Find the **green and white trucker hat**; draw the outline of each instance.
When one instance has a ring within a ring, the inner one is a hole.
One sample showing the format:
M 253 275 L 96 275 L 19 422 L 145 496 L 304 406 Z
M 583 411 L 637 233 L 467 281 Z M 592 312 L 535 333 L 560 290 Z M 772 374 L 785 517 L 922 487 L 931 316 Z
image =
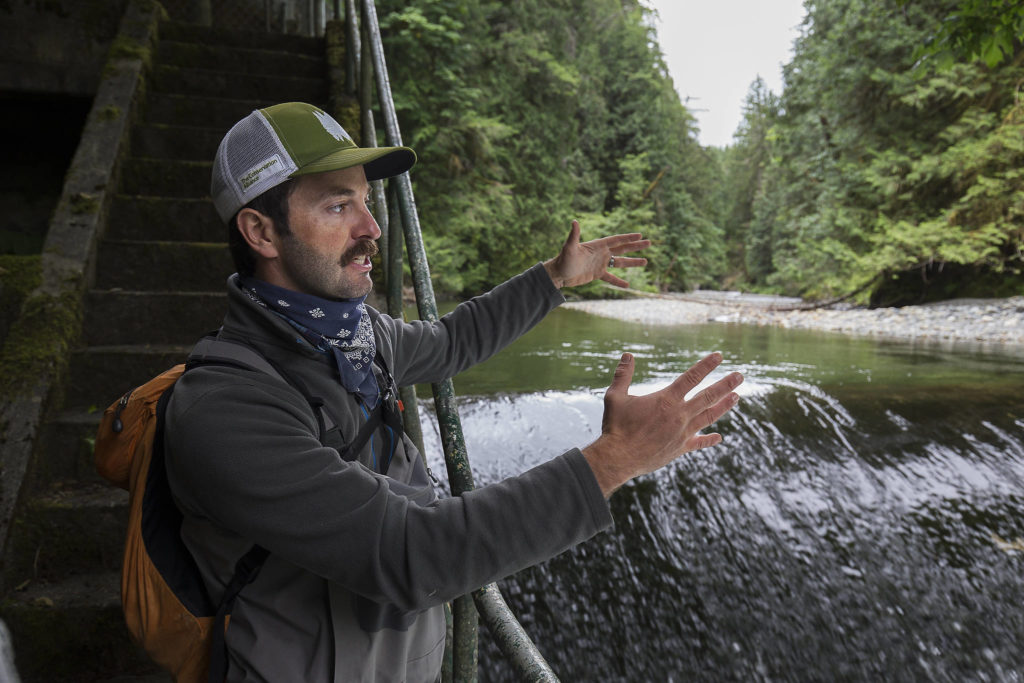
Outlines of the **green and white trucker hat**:
M 220 218 L 226 223 L 244 206 L 254 198 L 292 177 L 336 170 L 363 165 L 368 180 L 375 180 L 398 175 L 410 169 L 417 159 L 414 151 L 407 147 L 358 147 L 338 122 L 323 110 L 305 103 L 289 102 L 254 111 L 231 128 L 219 145 L 213 167 L 211 186 L 211 195 Z

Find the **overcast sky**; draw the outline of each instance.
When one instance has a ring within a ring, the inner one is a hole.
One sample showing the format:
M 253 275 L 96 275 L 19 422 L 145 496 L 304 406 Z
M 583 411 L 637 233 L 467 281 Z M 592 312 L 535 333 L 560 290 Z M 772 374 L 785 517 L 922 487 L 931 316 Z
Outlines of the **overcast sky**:
M 684 102 L 699 120 L 699 143 L 708 146 L 724 146 L 730 144 L 740 119 L 741 106 L 752 81 L 760 75 L 774 93 L 781 93 L 781 66 L 790 60 L 793 43 L 804 15 L 802 0 L 643 0 L 644 4 L 658 11 L 659 20 L 657 24 L 659 41 L 675 86 Z

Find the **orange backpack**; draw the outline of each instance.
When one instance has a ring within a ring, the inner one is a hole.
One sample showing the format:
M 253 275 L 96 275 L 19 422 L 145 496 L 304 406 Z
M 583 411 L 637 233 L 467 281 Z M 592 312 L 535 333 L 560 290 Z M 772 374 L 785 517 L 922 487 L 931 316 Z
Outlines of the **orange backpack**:
M 172 673 L 177 682 L 223 681 L 226 672 L 227 656 L 223 635 L 235 597 L 244 586 L 254 580 L 268 553 L 256 545 L 237 562 L 235 575 L 219 605 L 209 600 L 198 567 L 180 537 L 182 515 L 173 501 L 164 466 L 163 443 L 164 414 L 175 383 L 189 366 L 208 364 L 232 365 L 282 376 L 251 347 L 207 336 L 194 348 L 187 365 L 177 365 L 133 390 L 106 409 L 98 429 L 95 445 L 95 464 L 100 475 L 130 493 L 129 518 L 122 568 L 121 587 L 122 607 L 130 633 L 155 662 Z
M 164 464 L 163 439 L 164 414 L 175 384 L 185 371 L 199 365 L 225 365 L 263 372 L 288 383 L 301 392 L 317 416 L 322 435 L 336 424 L 319 399 L 310 397 L 300 383 L 293 382 L 251 347 L 210 335 L 197 343 L 185 364 L 175 366 L 133 390 L 107 408 L 99 426 L 95 443 L 95 464 L 100 475 L 130 493 L 128 527 L 122 567 L 121 588 L 122 607 L 130 634 L 155 662 L 172 673 L 178 683 L 223 682 L 227 671 L 227 652 L 223 635 L 238 592 L 255 579 L 269 552 L 256 544 L 236 562 L 234 575 L 218 605 L 208 597 L 198 566 L 180 537 L 182 515 L 172 497 Z M 375 430 L 385 425 L 401 439 L 402 425 L 393 377 L 377 355 L 385 383 L 383 398 L 349 446 L 339 455 L 345 459 L 353 459 Z

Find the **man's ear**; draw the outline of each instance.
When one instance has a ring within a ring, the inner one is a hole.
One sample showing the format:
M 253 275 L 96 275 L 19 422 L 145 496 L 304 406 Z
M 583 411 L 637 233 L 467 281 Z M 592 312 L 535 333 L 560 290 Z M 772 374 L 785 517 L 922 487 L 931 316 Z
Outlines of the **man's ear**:
M 264 259 L 272 259 L 278 256 L 277 244 L 278 236 L 275 230 L 273 219 L 251 208 L 246 207 L 240 210 L 237 216 L 237 227 L 243 239 L 247 242 L 251 249 Z

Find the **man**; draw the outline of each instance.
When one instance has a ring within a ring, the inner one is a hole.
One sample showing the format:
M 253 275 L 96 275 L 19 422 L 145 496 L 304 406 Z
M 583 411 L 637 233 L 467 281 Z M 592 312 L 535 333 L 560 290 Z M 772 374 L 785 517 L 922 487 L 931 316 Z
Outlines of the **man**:
M 719 443 L 718 434 L 698 435 L 735 404 L 739 374 L 726 376 L 688 402 L 684 398 L 722 359 L 708 356 L 664 391 L 639 398 L 627 395 L 634 361 L 625 353 L 608 392 L 601 436 L 583 450 L 574 449 L 521 475 L 453 499 L 438 499 L 415 447 L 387 419 L 360 444 L 357 436 L 377 410 L 390 411 L 394 386 L 441 380 L 485 359 L 528 330 L 563 300 L 558 288 L 601 279 L 625 286 L 607 267 L 644 265 L 645 259 L 620 256 L 650 244 L 635 233 L 581 243 L 576 222 L 558 256 L 461 305 L 437 323 L 398 321 L 365 306 L 378 228 L 367 207 L 369 181 L 405 172 L 416 160 L 410 148 L 358 149 L 334 119 L 310 104 L 288 103 L 253 112 L 229 131 L 218 149 L 211 192 L 220 216 L 229 226 L 238 273 L 228 281 L 229 302 L 221 337 L 251 345 L 289 380 L 235 367 L 200 366 L 180 378 L 167 412 L 166 458 L 170 484 L 184 515 L 182 538 L 195 556 L 212 598 L 218 600 L 238 561 L 255 543 L 271 552 L 256 580 L 240 592 L 227 631 L 231 681 L 435 681 L 439 677 L 444 646 L 443 603 L 561 552 L 612 524 L 606 498 L 626 480 L 665 465 L 683 452 Z

